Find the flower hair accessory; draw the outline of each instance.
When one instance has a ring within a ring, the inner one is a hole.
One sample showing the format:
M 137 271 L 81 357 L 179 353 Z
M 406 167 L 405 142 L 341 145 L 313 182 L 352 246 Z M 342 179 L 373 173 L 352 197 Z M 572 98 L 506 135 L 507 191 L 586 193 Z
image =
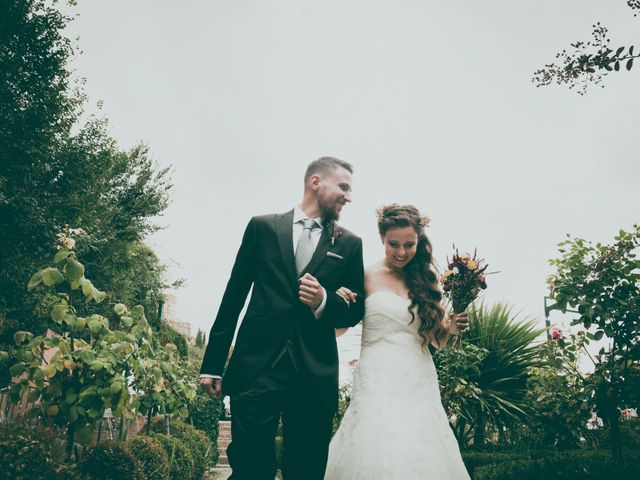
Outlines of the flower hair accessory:
M 376 213 L 377 223 L 380 224 L 382 223 L 385 217 L 385 207 L 380 207 L 376 209 Z M 421 214 L 419 216 L 418 225 L 422 228 L 428 227 L 431 220 L 427 217 Z M 394 207 L 398 207 L 400 204 L 394 203 L 389 206 Z

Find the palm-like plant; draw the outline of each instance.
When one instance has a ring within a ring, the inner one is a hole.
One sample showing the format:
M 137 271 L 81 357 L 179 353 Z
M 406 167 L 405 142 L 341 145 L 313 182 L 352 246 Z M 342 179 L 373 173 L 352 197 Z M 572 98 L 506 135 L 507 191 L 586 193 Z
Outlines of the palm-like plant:
M 470 440 L 469 436 L 473 433 L 474 445 L 483 445 L 488 425 L 494 427 L 501 433 L 511 424 L 528 416 L 527 386 L 528 368 L 534 366 L 537 361 L 538 345 L 534 340 L 545 330 L 536 328 L 536 320 L 529 317 L 519 319 L 517 314 L 512 314 L 512 308 L 505 304 L 497 303 L 491 307 L 473 306 L 469 312 L 470 327 L 464 337 L 463 349 L 484 350 L 484 354 L 477 356 L 477 364 L 467 370 L 466 376 L 461 382 L 465 388 L 456 388 L 461 394 L 456 397 L 456 389 L 443 396 L 456 404 L 457 419 L 455 429 L 459 439 Z

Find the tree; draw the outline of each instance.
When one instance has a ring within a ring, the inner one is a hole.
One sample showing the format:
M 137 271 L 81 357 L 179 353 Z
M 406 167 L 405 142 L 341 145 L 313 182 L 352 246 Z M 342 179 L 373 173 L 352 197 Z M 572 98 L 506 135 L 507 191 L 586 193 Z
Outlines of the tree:
M 199 327 L 195 338 L 195 346 L 199 348 L 205 347 L 204 346 L 204 338 L 202 330 Z
M 30 273 L 46 265 L 53 248 L 51 240 L 67 223 L 91 232 L 79 252 L 96 281 L 113 297 L 130 304 L 143 304 L 154 320 L 158 301 L 166 285 L 163 278 L 164 267 L 153 252 L 143 242 L 146 236 L 158 228 L 151 220 L 162 213 L 168 204 L 169 170 L 156 168 L 146 145 L 138 145 L 127 151 L 121 151 L 109 135 L 107 120 L 92 118 L 83 125 L 77 125 L 86 98 L 79 83 L 72 82 L 68 64 L 74 54 L 72 43 L 63 34 L 70 19 L 55 9 L 56 4 L 40 0 L 14 0 L 1 3 L 0 19 L 0 243 L 3 247 L 0 263 L 0 344 L 9 344 L 14 332 L 20 328 L 40 333 L 56 325 L 48 318 L 44 295 L 28 295 L 25 288 Z
M 568 85 L 570 89 L 575 88 L 580 95 L 584 95 L 591 84 L 597 85 L 602 83 L 603 79 L 609 72 L 620 71 L 623 67 L 628 71 L 632 69 L 634 60 L 640 56 L 640 52 L 634 52 L 634 46 L 627 47 L 622 46 L 614 50 L 610 47 L 610 40 L 608 36 L 608 29 L 597 22 L 593 27 L 592 40 L 587 42 L 578 41 L 571 44 L 569 53 L 566 49 L 556 55 L 559 65 L 554 63 L 545 65 L 545 67 L 536 71 L 532 80 L 538 87 L 545 86 L 555 83 Z M 628 6 L 635 11 L 640 11 L 640 0 L 627 0 Z
M 138 412 L 150 416 L 157 413 L 177 413 L 183 416 L 188 416 L 187 405 L 194 401 L 196 393 L 195 376 L 185 375 L 186 363 L 178 358 L 176 346 L 172 344 L 161 345 L 146 320 L 143 307 L 139 305 L 130 309 L 119 302 L 110 308 L 109 317 L 94 312 L 86 316 L 79 314 L 79 307 L 93 308 L 107 299 L 107 294 L 97 289 L 85 275 L 85 266 L 79 261 L 75 248 L 75 236 L 83 233 L 80 229 L 66 228 L 58 238 L 60 248 L 53 259 L 53 265 L 36 272 L 29 281 L 29 291 L 41 288 L 49 293 L 51 299 L 48 310 L 51 320 L 60 327 L 61 335 L 37 335 L 21 329 L 13 334 L 16 347 L 11 353 L 0 350 L 0 360 L 14 379 L 11 388 L 11 397 L 14 404 L 20 404 L 26 394 L 34 406 L 28 414 L 65 427 L 67 431 L 67 456 L 71 460 L 74 442 L 87 444 L 92 440 L 96 421 L 102 419 L 106 408 L 111 408 L 114 415 L 121 417 L 121 440 L 126 437 L 125 420 L 130 414 Z
M 592 391 L 598 413 L 609 426 L 612 454 L 620 456 L 619 422 L 621 408 L 640 406 L 640 379 L 637 371 L 640 365 L 640 261 L 637 257 L 640 241 L 640 225 L 634 225 L 632 232 L 620 231 L 611 245 L 593 244 L 583 239 L 570 237 L 559 245 L 560 257 L 549 261 L 557 270 L 549 279 L 550 294 L 556 299 L 556 308 L 566 313 L 568 306 L 574 306 L 580 316 L 572 321 L 572 325 L 582 324 L 587 331 L 594 328 L 596 332 L 588 333 L 588 338 L 599 340 L 606 336 L 611 342 L 609 348 L 602 347 L 594 359 L 595 370 L 591 378 Z

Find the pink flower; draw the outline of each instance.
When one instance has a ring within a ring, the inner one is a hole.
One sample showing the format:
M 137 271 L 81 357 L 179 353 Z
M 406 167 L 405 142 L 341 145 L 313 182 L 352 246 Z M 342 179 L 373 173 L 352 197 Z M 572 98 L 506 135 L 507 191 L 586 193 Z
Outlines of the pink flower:
M 554 326 L 550 330 L 550 334 L 552 339 L 556 340 L 562 338 L 562 331 L 558 328 Z
M 348 362 L 348 364 L 351 368 L 352 367 L 356 366 L 358 362 L 358 359 L 353 359 Z

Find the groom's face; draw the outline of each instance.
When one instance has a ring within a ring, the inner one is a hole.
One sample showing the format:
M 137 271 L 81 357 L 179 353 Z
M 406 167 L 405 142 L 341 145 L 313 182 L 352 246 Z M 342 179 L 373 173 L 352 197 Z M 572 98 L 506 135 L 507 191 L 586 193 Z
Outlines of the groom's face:
M 316 191 L 316 197 L 321 210 L 322 210 L 323 221 L 338 220 L 342 209 L 348 202 L 351 202 L 351 194 L 352 176 L 349 171 L 341 167 L 338 167 L 333 170 L 319 175 L 318 187 Z

